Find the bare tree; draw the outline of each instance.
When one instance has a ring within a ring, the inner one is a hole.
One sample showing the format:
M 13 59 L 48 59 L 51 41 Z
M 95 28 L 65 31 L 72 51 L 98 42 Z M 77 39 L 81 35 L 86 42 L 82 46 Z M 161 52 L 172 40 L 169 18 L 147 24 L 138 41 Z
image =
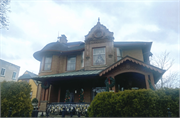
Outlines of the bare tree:
M 174 62 L 174 59 L 170 58 L 170 52 L 164 51 L 164 52 L 158 55 L 153 55 L 153 57 L 151 59 L 151 64 L 164 70 L 166 70 L 166 72 L 171 68 Z M 175 77 L 176 74 L 172 74 L 172 73 L 168 76 L 170 77 L 164 78 L 161 77 L 160 79 L 161 81 L 160 80 L 161 83 L 159 87 L 158 83 L 156 87 L 158 88 L 161 87 L 162 88 L 166 82 L 167 83 L 169 81 L 171 81 L 167 79 L 170 78 L 168 79 L 172 78 L 169 76 Z M 163 81 L 164 79 L 164 83 Z
M 7 12 L 10 12 L 9 8 L 10 10 L 9 6 L 10 0 L 0 0 L 0 29 L 4 28 L 8 28 L 8 19 Z

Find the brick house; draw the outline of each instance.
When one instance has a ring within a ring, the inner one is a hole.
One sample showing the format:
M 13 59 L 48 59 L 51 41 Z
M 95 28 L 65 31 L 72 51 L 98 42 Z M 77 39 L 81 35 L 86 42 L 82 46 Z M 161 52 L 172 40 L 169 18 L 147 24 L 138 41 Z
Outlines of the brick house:
M 66 91 L 68 88 L 74 94 L 74 98 L 72 102 L 79 102 L 79 93 L 80 89 L 84 88 L 84 102 L 90 103 L 98 92 L 104 91 L 105 86 L 104 82 L 108 77 L 112 77 L 115 81 L 115 86 L 109 89 L 115 92 L 122 90 L 137 88 L 135 89 L 144 88 L 149 89 L 149 80 L 155 89 L 155 85 L 158 81 L 165 71 L 159 68 L 152 66 L 149 61 L 149 56 L 152 56 L 151 49 L 152 42 L 114 42 L 113 32 L 111 32 L 103 25 L 98 21 L 97 23 L 89 32 L 85 37 L 85 42 L 68 42 L 65 35 L 61 35 L 61 37 L 58 37 L 58 41 L 47 44 L 42 50 L 35 52 L 33 56 L 37 60 L 41 62 L 40 67 L 39 76 L 33 79 L 39 81 L 37 97 L 40 102 L 39 104 L 41 109 L 45 107 L 47 103 L 55 103 L 64 102 Z M 44 89 L 41 86 L 41 82 L 47 82 L 50 84 L 50 88 Z

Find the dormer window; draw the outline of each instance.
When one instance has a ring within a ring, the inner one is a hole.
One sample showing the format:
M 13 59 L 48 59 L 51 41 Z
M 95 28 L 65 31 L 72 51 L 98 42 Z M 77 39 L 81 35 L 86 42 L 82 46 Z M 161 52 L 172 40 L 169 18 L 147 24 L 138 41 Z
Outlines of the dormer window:
M 67 57 L 67 71 L 71 71 L 76 70 L 76 56 L 69 56 L 71 57 Z
M 106 60 L 105 55 L 106 57 L 105 52 L 105 48 L 94 48 L 93 51 L 93 65 L 105 65 L 106 64 Z
M 45 57 L 44 66 L 44 71 L 52 70 L 51 69 L 52 57 Z
M 118 62 L 121 58 L 122 60 L 122 54 L 120 49 L 118 48 L 116 48 L 117 56 L 117 60 Z

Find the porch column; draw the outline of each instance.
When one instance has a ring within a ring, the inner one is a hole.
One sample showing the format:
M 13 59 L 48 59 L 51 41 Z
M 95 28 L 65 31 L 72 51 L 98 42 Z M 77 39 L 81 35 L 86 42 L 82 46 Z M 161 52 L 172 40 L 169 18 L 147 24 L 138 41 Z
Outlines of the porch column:
M 60 96 L 61 88 L 59 88 L 58 93 L 58 101 L 56 102 L 60 102 Z
M 50 85 L 49 90 L 48 98 L 48 102 L 50 102 L 51 89 L 52 85 Z
M 150 79 L 152 84 L 155 89 L 156 89 L 154 82 L 154 78 L 152 72 L 150 75 Z
M 44 95 L 45 91 L 41 86 L 42 90 L 41 97 L 41 101 L 44 101 Z
M 45 95 L 45 101 L 49 100 L 48 99 L 49 87 L 47 90 L 46 88 Z
M 40 104 L 42 93 L 41 95 L 42 91 L 41 84 L 38 84 L 38 87 L 37 98 L 39 102 L 38 101 L 38 106 L 39 108 Z
M 149 75 L 145 74 L 145 79 L 146 85 L 146 89 L 149 89 L 148 76 Z

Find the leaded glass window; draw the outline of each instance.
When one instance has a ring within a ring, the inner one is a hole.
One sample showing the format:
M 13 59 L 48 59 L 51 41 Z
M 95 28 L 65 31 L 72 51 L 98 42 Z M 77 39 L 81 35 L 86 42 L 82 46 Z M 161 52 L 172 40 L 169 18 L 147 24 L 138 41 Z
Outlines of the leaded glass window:
M 106 64 L 106 60 L 105 56 L 106 58 L 105 52 L 105 48 L 97 48 L 93 49 L 93 65 L 105 65 Z
M 70 56 L 72 57 L 67 57 L 67 71 L 72 71 L 76 69 L 76 56 Z

